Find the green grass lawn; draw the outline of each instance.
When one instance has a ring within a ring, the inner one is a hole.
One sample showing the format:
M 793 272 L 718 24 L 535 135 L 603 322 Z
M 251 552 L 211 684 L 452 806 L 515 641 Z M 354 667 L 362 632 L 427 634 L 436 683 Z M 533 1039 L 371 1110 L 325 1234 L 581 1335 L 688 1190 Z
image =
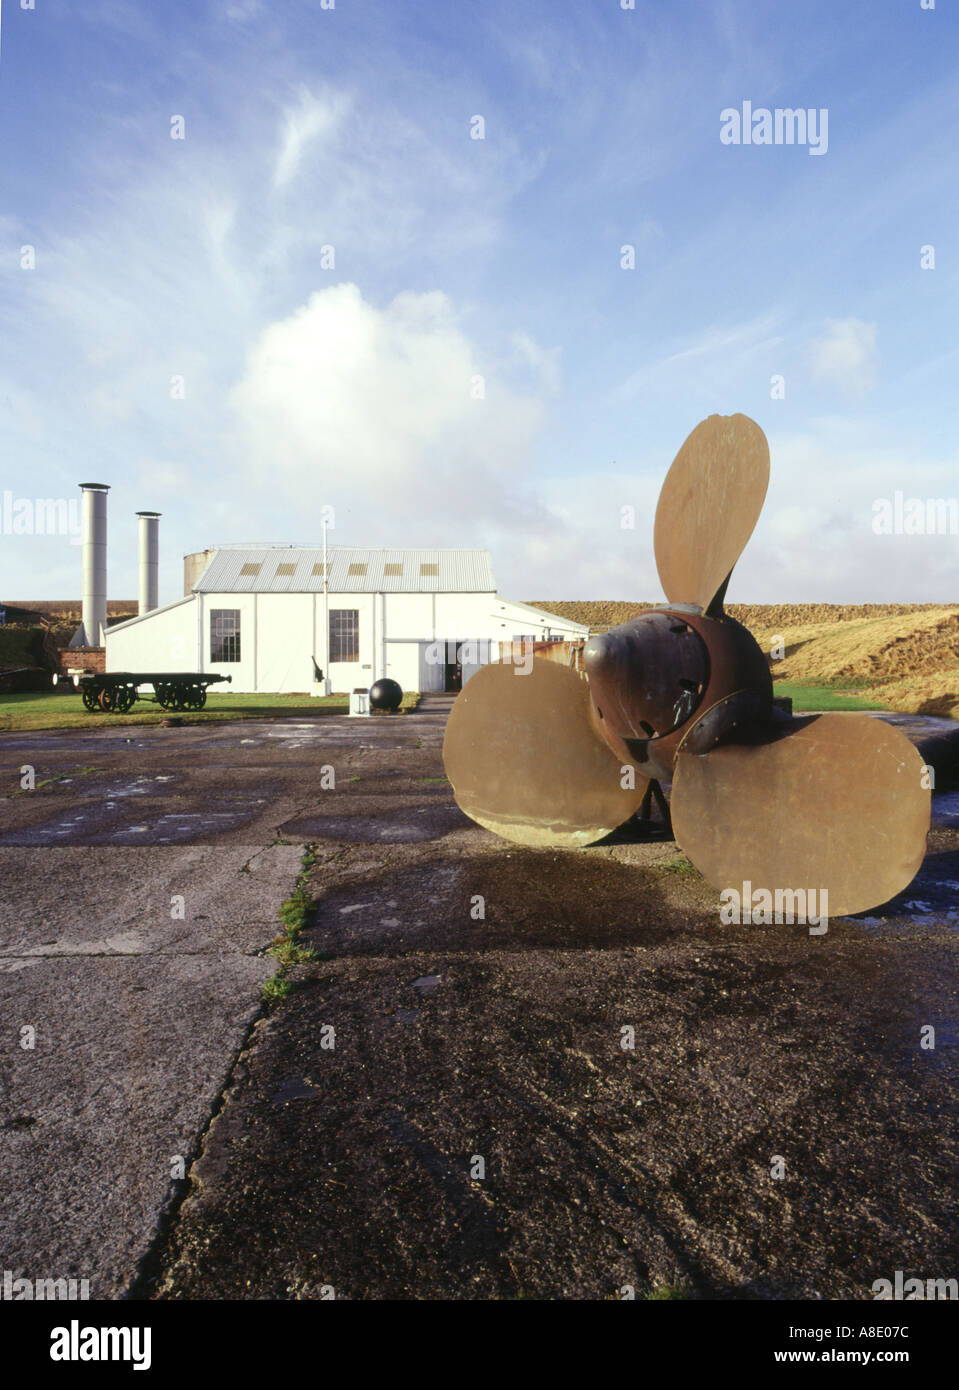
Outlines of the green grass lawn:
M 165 711 L 148 699 L 139 700 L 128 714 L 109 714 L 85 711 L 79 694 L 62 694 L 51 692 L 0 695 L 0 731 L 85 728 L 116 725 L 157 724 L 174 713 Z M 181 711 L 176 717 L 188 724 L 297 716 L 305 717 L 347 713 L 349 696 L 344 693 L 323 697 L 312 697 L 305 694 L 231 693 L 210 691 L 204 711 Z M 866 694 L 849 694 L 842 686 L 780 681 L 775 683 L 775 695 L 792 697 L 794 711 L 877 710 L 888 707 Z M 420 699 L 420 692 L 405 692 L 402 710 L 415 709 Z
M 792 698 L 794 713 L 851 710 L 884 710 L 890 707 L 863 692 L 861 685 L 854 687 L 859 693 L 854 694 L 841 684 L 826 685 L 782 680 L 774 683 L 774 695 Z
M 204 711 L 167 712 L 149 699 L 140 699 L 127 714 L 106 714 L 101 711 L 89 712 L 84 708 L 79 694 L 40 693 L 0 694 L 0 731 L 20 731 L 101 727 L 119 725 L 158 724 L 165 718 L 176 717 L 186 724 L 298 716 L 305 717 L 347 713 L 349 696 L 344 693 L 315 698 L 305 694 L 234 693 L 210 693 Z M 420 699 L 420 692 L 405 692 L 401 708 L 405 711 L 416 708 Z

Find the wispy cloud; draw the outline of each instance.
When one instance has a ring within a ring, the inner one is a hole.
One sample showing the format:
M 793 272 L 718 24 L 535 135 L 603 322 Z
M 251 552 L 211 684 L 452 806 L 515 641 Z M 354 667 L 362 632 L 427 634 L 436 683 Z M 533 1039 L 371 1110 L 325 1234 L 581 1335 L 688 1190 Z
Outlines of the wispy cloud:
M 826 320 L 824 334 L 813 342 L 810 349 L 810 362 L 813 381 L 833 387 L 849 396 L 860 397 L 875 389 L 878 383 L 879 366 L 878 325 L 853 318 Z
M 704 380 L 708 379 L 712 387 L 724 389 L 734 394 L 741 390 L 740 384 L 749 364 L 756 358 L 782 343 L 783 336 L 772 331 L 777 325 L 773 318 L 765 316 L 730 326 L 709 326 L 694 341 L 638 368 L 613 390 L 612 399 L 622 401 L 656 390 L 675 388 L 692 369 Z
M 349 98 L 341 92 L 320 97 L 307 90 L 303 90 L 297 107 L 287 112 L 284 118 L 280 148 L 273 175 L 274 187 L 281 188 L 288 184 L 299 170 L 305 148 L 318 139 L 335 137 L 352 104 Z

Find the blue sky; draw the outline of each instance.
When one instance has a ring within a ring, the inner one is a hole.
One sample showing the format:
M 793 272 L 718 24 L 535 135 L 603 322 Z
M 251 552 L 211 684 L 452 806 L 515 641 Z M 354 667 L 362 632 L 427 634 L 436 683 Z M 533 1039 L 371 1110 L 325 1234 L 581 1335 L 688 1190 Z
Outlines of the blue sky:
M 948 3 L 923 11 L 918 0 L 716 0 L 712 3 L 601 0 L 452 4 L 390 0 L 282 0 L 163 0 L 37 0 L 33 11 L 6 0 L 0 20 L 0 490 L 16 499 L 75 497 L 80 480 L 111 483 L 109 589 L 115 599 L 136 595 L 136 509 L 161 511 L 161 603 L 182 592 L 182 554 L 224 541 L 316 542 L 322 506 L 335 508 L 334 544 L 488 546 L 501 591 L 514 598 L 658 598 L 651 525 L 661 479 L 687 433 L 711 412 L 752 414 L 770 438 L 773 473 L 765 510 L 729 589 L 730 601 L 959 601 L 959 536 L 874 535 L 873 502 L 882 497 L 955 497 L 959 489 L 957 436 L 957 17 Z M 0 598 L 65 598 L 80 592 L 79 549 L 68 536 L 20 535 L 0 517 Z M 723 145 L 721 111 L 751 105 L 828 110 L 828 147 Z M 636 508 L 635 530 L 621 529 L 622 507 Z M 935 269 L 920 268 L 921 247 L 934 246 Z M 184 117 L 185 139 L 170 139 L 172 116 Z M 621 247 L 635 247 L 635 269 L 623 269 Z M 475 115 L 485 120 L 485 139 L 470 137 Z

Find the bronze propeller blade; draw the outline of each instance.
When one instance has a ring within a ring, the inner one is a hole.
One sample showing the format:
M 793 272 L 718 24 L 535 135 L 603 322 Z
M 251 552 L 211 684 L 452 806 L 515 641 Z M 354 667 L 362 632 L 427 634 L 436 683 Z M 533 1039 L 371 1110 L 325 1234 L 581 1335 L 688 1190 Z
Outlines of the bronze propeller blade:
M 448 721 L 443 748 L 444 764 L 458 804 L 473 820 L 502 837 L 529 846 L 581 847 L 596 842 L 627 820 L 640 808 L 647 780 L 633 769 L 624 778 L 622 761 L 610 749 L 597 728 L 586 681 L 577 672 L 552 661 L 536 657 L 528 674 L 507 664 L 486 665 L 470 678 L 455 702 Z M 621 784 L 633 780 L 633 788 Z
M 849 713 L 777 722 L 772 715 L 773 686 L 767 658 L 747 629 L 724 613 L 722 605 L 729 576 L 754 528 L 769 484 L 769 454 L 765 434 L 750 418 L 737 415 L 708 417 L 690 433 L 667 474 L 657 506 L 654 537 L 657 567 L 670 604 L 591 638 L 582 649 L 586 681 L 569 668 L 538 657 L 525 677 L 506 664 L 485 667 L 471 678 L 451 710 L 443 759 L 459 805 L 472 818 L 498 835 L 525 845 L 579 847 L 595 843 L 638 811 L 650 778 L 672 780 L 670 809 L 676 840 L 715 887 L 787 895 L 816 893 L 817 912 L 839 916 L 869 909 L 904 890 L 922 864 L 932 798 L 922 784 L 923 759 L 906 736 L 881 720 Z
M 670 603 L 696 604 L 705 612 L 728 578 L 754 528 L 764 502 L 769 478 L 769 451 L 765 436 L 759 425 L 740 413 L 730 416 L 711 415 L 691 432 L 671 465 L 660 494 L 655 518 L 654 545 L 658 574 Z
M 827 890 L 829 915 L 840 916 L 869 909 L 890 899 L 908 885 L 922 864 L 930 821 L 931 795 L 922 785 L 923 760 L 904 733 L 878 719 L 850 713 L 820 715 L 754 731 L 749 740 L 721 745 L 703 756 L 680 752 L 675 767 L 670 806 L 675 837 L 687 856 L 715 888 L 740 890 L 746 880 L 757 890 Z

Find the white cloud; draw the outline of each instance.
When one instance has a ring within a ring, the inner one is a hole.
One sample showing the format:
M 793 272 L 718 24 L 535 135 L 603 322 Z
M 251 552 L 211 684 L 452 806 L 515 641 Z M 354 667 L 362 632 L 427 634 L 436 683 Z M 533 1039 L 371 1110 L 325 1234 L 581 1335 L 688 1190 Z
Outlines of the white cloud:
M 659 596 L 653 553 L 653 521 L 660 476 L 611 470 L 557 476 L 532 468 L 538 433 L 546 412 L 545 400 L 558 386 L 558 350 L 542 348 L 530 334 L 517 329 L 500 367 L 488 368 L 486 353 L 468 336 L 450 299 L 440 292 L 402 293 L 382 309 L 367 301 L 355 285 L 343 284 L 314 294 L 297 312 L 269 326 L 255 342 L 231 399 L 244 458 L 243 490 L 268 488 L 275 498 L 294 499 L 307 533 L 322 504 L 333 504 L 340 543 L 474 545 L 491 548 L 500 589 L 513 597 Z M 474 399 L 471 389 L 478 374 L 485 377 L 485 399 Z M 635 508 L 635 528 L 621 527 L 623 506 Z
M 878 383 L 879 355 L 877 341 L 878 324 L 864 322 L 855 318 L 842 319 L 827 319 L 825 323 L 826 333 L 811 344 L 810 355 L 812 376 L 816 382 L 835 387 L 849 396 L 862 396 L 873 390 Z
M 241 23 L 246 22 L 259 16 L 263 9 L 262 0 L 225 0 L 221 7 L 222 12 L 227 19 Z
M 880 426 L 867 420 L 829 418 L 800 434 L 770 434 L 771 472 L 769 492 L 758 525 L 734 573 L 729 602 L 860 602 L 953 601 L 955 536 L 877 536 L 872 530 L 874 500 L 902 491 L 906 496 L 941 496 L 955 493 L 956 464 L 924 457 L 920 446 L 897 447 L 883 438 Z
M 561 348 L 545 349 L 539 346 L 527 333 L 517 330 L 510 337 L 517 359 L 531 369 L 548 395 L 554 396 L 559 394 L 562 382 L 562 372 L 560 362 Z
M 638 470 L 634 473 L 608 470 L 544 479 L 540 488 L 541 507 L 536 522 L 498 538 L 497 577 L 504 591 L 514 598 L 605 599 L 623 598 L 654 602 L 662 598 L 653 551 L 653 523 L 661 476 Z M 622 525 L 625 506 L 633 509 L 631 529 Z
M 344 94 L 315 95 L 308 90 L 302 89 L 298 106 L 286 112 L 283 123 L 280 148 L 273 175 L 274 187 L 281 188 L 290 182 L 299 169 L 305 149 L 320 137 L 335 137 L 351 104 Z
M 402 293 L 381 309 L 367 301 L 354 284 L 341 284 L 313 294 L 301 309 L 263 330 L 249 352 L 244 373 L 231 397 L 250 475 L 294 497 L 306 512 L 327 502 L 357 515 L 357 539 L 388 524 L 393 536 L 413 526 L 434 544 L 455 528 L 480 534 L 484 520 L 529 509 L 516 486 L 543 412 L 538 396 L 516 394 L 502 374 L 489 375 L 481 352 L 461 328 L 451 301 L 442 292 Z M 545 356 L 531 338 L 524 337 L 530 357 Z

